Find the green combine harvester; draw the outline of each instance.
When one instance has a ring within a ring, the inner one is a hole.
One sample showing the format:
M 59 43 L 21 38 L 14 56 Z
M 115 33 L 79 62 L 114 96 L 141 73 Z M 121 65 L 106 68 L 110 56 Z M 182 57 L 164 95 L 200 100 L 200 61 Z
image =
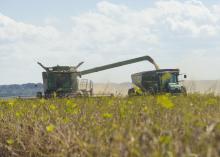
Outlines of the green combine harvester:
M 78 78 L 85 75 L 101 71 L 118 67 L 139 62 L 144 61 L 148 61 L 154 65 L 156 70 L 154 71 L 145 72 L 134 74 L 132 76 L 132 83 L 144 93 L 150 93 L 152 94 L 164 92 L 175 93 L 185 93 L 186 91 L 184 87 L 179 84 L 178 76 L 179 76 L 179 69 L 159 69 L 159 67 L 150 56 L 144 56 L 140 57 L 110 64 L 89 69 L 88 70 L 78 71 L 78 69 L 84 62 L 79 63 L 77 66 L 62 66 L 46 67 L 42 64 L 38 62 L 39 65 L 46 71 L 42 73 L 43 79 L 44 95 L 40 92 L 37 93 L 37 97 L 41 97 L 50 98 L 55 96 L 58 97 L 66 97 L 89 96 L 93 96 L 93 82 L 89 80 L 85 79 L 79 80 Z M 128 95 L 140 95 L 134 88 L 128 90 Z

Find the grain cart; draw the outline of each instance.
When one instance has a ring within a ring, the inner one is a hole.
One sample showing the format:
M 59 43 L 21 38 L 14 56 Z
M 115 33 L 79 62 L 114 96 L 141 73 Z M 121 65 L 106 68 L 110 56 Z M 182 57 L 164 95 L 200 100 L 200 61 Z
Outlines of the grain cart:
M 49 98 L 54 96 L 61 97 L 66 97 L 87 96 L 92 96 L 93 94 L 93 82 L 86 79 L 82 79 L 80 82 L 78 78 L 84 75 L 101 71 L 126 65 L 138 62 L 144 61 L 148 61 L 154 65 L 156 69 L 160 69 L 159 68 L 152 58 L 148 56 L 142 56 L 144 57 L 140 57 L 115 63 L 97 67 L 86 70 L 80 71 L 78 71 L 78 69 L 84 62 L 79 63 L 77 66 L 62 66 L 46 67 L 42 64 L 39 61 L 38 64 L 46 71 L 42 73 L 43 78 L 44 94 L 44 98 Z M 37 97 L 42 97 L 43 95 L 41 92 L 37 92 Z
M 156 69 L 158 70 L 148 71 L 133 74 L 131 75 L 132 81 L 132 83 L 141 91 L 139 91 L 134 88 L 129 89 L 128 94 L 129 95 L 141 95 L 147 93 L 151 94 L 162 93 L 167 93 L 176 94 L 181 93 L 186 94 L 186 88 L 180 84 L 179 77 L 178 78 L 179 74 L 180 76 L 179 69 Z M 188 76 L 184 75 L 184 79 L 185 78 Z

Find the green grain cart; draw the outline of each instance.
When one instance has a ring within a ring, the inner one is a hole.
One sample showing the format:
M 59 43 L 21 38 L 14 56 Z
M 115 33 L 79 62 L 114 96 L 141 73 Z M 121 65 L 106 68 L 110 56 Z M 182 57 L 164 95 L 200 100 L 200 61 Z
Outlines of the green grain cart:
M 148 71 L 133 74 L 131 75 L 132 81 L 132 82 L 138 89 L 138 90 L 134 88 L 129 89 L 128 94 L 129 95 L 139 95 L 148 93 L 150 94 L 165 93 L 178 94 L 183 93 L 181 94 L 186 94 L 186 89 L 182 84 L 181 86 L 179 78 L 180 72 L 179 74 L 179 69 L 156 69 L 158 70 Z M 185 78 L 188 76 L 184 75 L 184 79 Z

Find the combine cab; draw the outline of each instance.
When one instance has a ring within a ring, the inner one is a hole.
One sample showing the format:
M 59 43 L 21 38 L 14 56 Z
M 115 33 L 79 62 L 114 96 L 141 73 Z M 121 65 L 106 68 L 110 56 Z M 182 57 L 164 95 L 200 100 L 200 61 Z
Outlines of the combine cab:
M 158 93 L 171 93 L 173 94 L 182 93 L 186 94 L 186 90 L 185 87 L 180 84 L 179 79 L 179 69 L 158 69 L 158 70 L 142 72 L 134 74 L 133 73 L 131 77 L 132 79 L 132 83 L 140 89 L 141 91 L 140 93 L 134 88 L 129 89 L 128 94 L 129 95 L 137 95 L 143 93 L 155 94 Z M 184 78 L 186 78 L 186 75 L 184 75 Z

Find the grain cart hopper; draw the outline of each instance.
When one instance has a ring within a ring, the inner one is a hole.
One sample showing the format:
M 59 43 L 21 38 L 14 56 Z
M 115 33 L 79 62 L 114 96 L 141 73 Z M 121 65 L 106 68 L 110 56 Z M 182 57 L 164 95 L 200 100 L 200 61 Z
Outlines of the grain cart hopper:
M 154 94 L 159 93 L 169 93 L 174 94 L 181 93 L 186 94 L 186 88 L 180 84 L 180 82 L 178 76 L 180 75 L 179 73 L 179 69 L 156 69 L 158 70 L 148 71 L 133 74 L 131 75 L 132 81 L 132 83 L 138 87 L 139 90 L 140 88 L 140 92 L 134 88 L 129 89 L 128 94 L 129 95 L 140 95 L 146 93 Z M 185 78 L 188 76 L 184 75 L 184 79 Z
M 42 73 L 43 78 L 44 94 L 44 98 L 49 98 L 55 95 L 58 97 L 66 97 L 85 96 L 91 96 L 93 93 L 93 86 L 92 81 L 91 81 L 84 79 L 83 82 L 79 82 L 78 77 L 80 77 L 84 75 L 101 71 L 126 65 L 138 62 L 144 61 L 148 61 L 154 65 L 156 69 L 160 69 L 159 68 L 150 56 L 144 56 L 140 57 L 115 63 L 97 67 L 82 71 L 78 71 L 78 68 L 84 63 L 82 62 L 80 63 L 76 66 L 62 66 L 46 67 L 40 63 L 38 62 L 39 65 L 46 71 Z M 37 95 L 38 97 L 42 97 L 42 93 L 39 92 Z M 85 86 L 82 89 L 81 86 Z

